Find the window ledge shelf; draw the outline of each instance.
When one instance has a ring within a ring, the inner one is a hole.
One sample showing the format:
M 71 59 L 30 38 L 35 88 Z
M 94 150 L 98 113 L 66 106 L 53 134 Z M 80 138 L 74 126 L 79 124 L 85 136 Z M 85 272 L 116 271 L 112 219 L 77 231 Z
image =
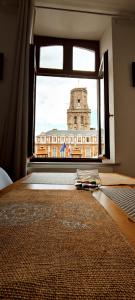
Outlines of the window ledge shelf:
M 76 162 L 28 162 L 27 165 L 27 169 L 28 173 L 35 172 L 74 172 L 72 173 L 76 172 L 76 169 L 98 169 L 100 173 L 101 172 L 105 172 L 110 173 L 108 172 L 113 172 L 113 168 L 117 166 L 118 164 L 119 163 L 114 163 L 107 160 L 108 161 L 100 162 L 82 162 L 84 163 Z

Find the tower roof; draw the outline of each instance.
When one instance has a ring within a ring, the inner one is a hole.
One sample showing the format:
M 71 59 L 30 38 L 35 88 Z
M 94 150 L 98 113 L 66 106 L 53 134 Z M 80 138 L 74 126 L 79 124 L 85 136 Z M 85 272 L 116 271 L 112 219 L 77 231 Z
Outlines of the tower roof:
M 77 91 L 82 91 L 87 93 L 87 88 L 85 87 L 76 87 L 78 88 L 73 88 L 71 91 L 71 93 Z

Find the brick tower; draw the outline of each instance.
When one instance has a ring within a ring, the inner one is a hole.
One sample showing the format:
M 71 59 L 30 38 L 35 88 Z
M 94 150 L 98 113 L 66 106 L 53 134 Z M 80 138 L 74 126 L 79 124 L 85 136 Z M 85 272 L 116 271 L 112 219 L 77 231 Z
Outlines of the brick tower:
M 71 90 L 70 97 L 70 105 L 68 110 L 67 108 L 67 122 L 68 130 L 72 129 L 73 130 L 90 130 L 90 117 L 91 111 L 88 106 L 87 99 L 87 89 L 85 88 L 75 88 Z

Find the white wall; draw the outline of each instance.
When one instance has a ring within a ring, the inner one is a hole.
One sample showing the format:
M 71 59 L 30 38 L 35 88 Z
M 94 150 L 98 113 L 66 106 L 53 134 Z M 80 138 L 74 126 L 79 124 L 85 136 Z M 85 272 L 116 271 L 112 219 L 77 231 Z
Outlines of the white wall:
M 102 58 L 103 55 L 106 50 L 108 50 L 108 58 L 109 76 L 109 113 L 112 115 L 114 115 L 114 92 L 113 67 L 113 54 L 112 35 L 112 22 L 111 19 L 100 41 L 100 57 Z M 115 143 L 114 124 L 114 117 L 110 117 L 109 121 L 110 129 L 110 160 L 111 162 L 115 162 Z
M 135 87 L 132 87 L 131 65 L 134 60 L 135 62 L 135 24 L 133 21 L 119 20 L 114 19 L 112 23 L 113 48 L 114 70 L 114 95 L 115 103 L 114 101 L 115 119 L 115 132 L 116 154 L 116 161 L 120 163 L 120 166 L 115 167 L 115 171 L 131 176 L 135 176 Z

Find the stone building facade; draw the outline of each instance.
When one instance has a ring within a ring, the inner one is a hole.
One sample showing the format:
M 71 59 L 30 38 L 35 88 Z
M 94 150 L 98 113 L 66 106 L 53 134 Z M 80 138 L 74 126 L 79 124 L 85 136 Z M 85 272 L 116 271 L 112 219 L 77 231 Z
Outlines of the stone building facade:
M 82 158 L 86 158 L 97 157 L 98 155 L 98 140 L 97 131 L 95 130 L 83 131 L 85 130 L 60 130 L 54 129 L 47 132 L 42 132 L 40 135 L 36 136 L 35 150 L 36 156 L 41 157 L 51 157 L 51 158 L 55 157 L 59 158 L 61 157 Z M 62 147 L 65 143 L 66 147 L 61 151 Z

